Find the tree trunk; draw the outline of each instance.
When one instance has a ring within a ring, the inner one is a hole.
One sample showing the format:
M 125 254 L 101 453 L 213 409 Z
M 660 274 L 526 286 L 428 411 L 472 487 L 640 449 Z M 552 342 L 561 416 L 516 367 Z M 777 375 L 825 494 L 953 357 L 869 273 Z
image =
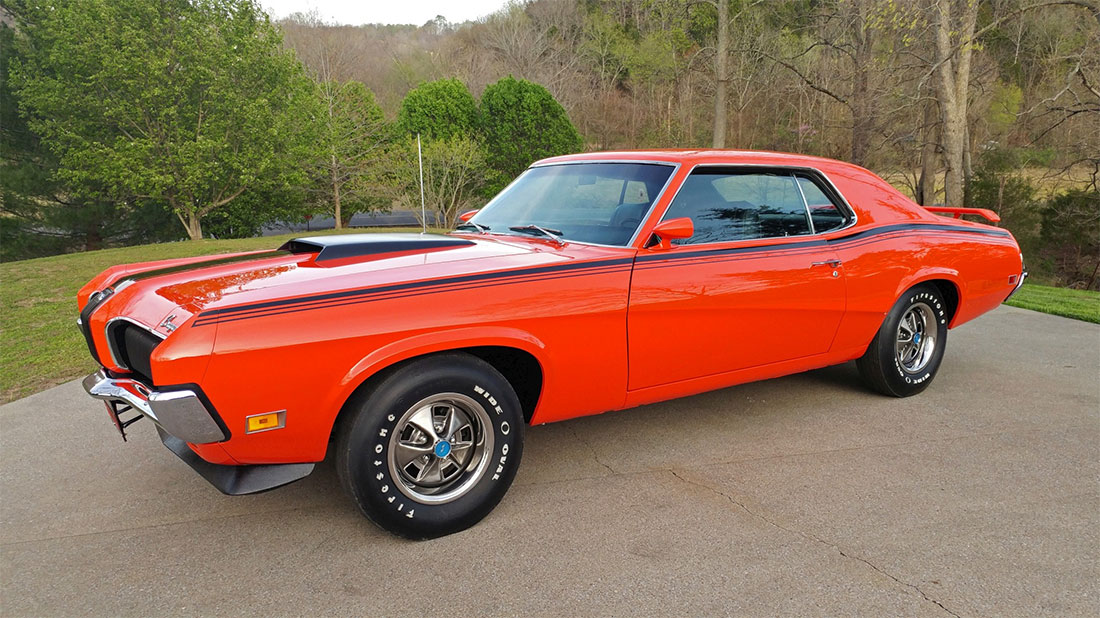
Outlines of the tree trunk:
M 102 233 L 97 223 L 90 223 L 85 230 L 84 245 L 84 251 L 92 251 L 102 249 Z
M 962 206 L 964 198 L 968 97 L 972 43 L 978 8 L 977 0 L 959 0 L 958 14 L 952 16 L 952 0 L 936 0 L 934 22 L 936 58 L 935 75 L 935 87 L 941 115 L 941 134 L 945 168 L 945 201 L 947 206 Z
M 727 123 L 728 64 L 729 31 L 728 14 L 728 0 L 717 0 L 718 16 L 718 34 L 716 58 L 716 82 L 715 105 L 712 147 L 717 148 L 724 148 L 726 135 Z
M 872 33 L 869 27 L 865 27 L 861 9 L 860 27 L 856 30 L 855 37 L 858 42 L 855 71 L 851 99 L 851 109 L 853 116 L 851 143 L 851 162 L 861 166 L 867 166 L 872 137 L 876 123 L 875 112 L 875 98 L 871 91 L 870 72 L 874 64 L 874 55 Z
M 336 162 L 334 154 L 332 158 L 331 179 L 333 192 L 333 202 L 335 222 L 335 229 L 343 229 L 340 189 L 340 184 L 337 177 Z
M 917 201 L 922 205 L 933 205 L 935 201 L 936 155 L 937 155 L 935 130 L 936 126 L 935 120 L 934 103 L 930 101 L 926 101 L 924 106 L 923 115 L 921 161 L 921 169 L 917 192 Z
M 964 142 L 963 165 L 964 187 L 968 185 L 973 175 L 972 156 L 971 156 L 973 145 L 971 141 L 969 126 L 969 121 L 965 126 Z
M 871 97 L 867 91 L 867 78 L 866 71 L 858 70 L 855 85 L 856 93 L 853 103 L 853 120 L 851 140 L 851 162 L 860 166 L 867 166 L 867 160 L 873 127 L 873 119 L 869 103 Z
M 941 133 L 944 153 L 945 175 L 945 202 L 947 206 L 959 207 L 963 205 L 964 193 L 963 153 L 965 141 L 964 120 L 960 121 L 957 117 L 957 112 L 945 112 Z
M 187 216 L 187 229 L 190 240 L 200 240 L 203 238 L 200 218 L 196 213 L 192 213 Z

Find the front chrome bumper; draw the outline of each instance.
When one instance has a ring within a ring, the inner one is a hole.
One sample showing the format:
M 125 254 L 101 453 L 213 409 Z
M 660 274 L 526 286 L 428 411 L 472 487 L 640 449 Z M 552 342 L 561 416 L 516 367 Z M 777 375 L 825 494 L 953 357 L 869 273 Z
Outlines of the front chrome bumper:
M 150 419 L 165 432 L 188 443 L 201 444 L 225 441 L 229 436 L 194 390 L 187 389 L 164 391 L 152 390 L 142 383 L 131 379 L 111 377 L 102 369 L 84 378 L 82 386 L 92 397 L 106 401 L 123 402 Z

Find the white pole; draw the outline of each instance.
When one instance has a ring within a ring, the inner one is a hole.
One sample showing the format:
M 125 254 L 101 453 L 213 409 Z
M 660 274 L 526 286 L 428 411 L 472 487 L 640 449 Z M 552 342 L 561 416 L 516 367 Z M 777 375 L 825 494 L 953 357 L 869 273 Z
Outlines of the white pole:
M 420 182 L 420 189 L 422 208 L 422 233 L 426 233 L 427 229 L 426 210 L 424 192 L 423 169 L 420 133 L 417 134 L 418 156 Z

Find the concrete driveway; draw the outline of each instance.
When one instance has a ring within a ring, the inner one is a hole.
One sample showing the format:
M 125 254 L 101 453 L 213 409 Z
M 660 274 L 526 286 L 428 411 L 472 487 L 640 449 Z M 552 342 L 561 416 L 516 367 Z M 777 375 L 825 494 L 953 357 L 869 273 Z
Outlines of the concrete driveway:
M 1004 307 L 950 334 L 946 360 L 934 385 L 921 396 L 895 401 L 864 390 L 851 364 L 612 414 L 530 429 L 520 475 L 504 502 L 478 527 L 443 539 L 417 543 L 392 538 L 361 518 L 341 493 L 330 461 L 297 485 L 252 497 L 224 498 L 163 447 L 147 420 L 134 426 L 131 443 L 122 444 L 102 409 L 73 382 L 0 408 L 2 615 L 142 615 L 179 614 L 464 616 L 489 614 L 588 615 L 1098 615 L 1100 605 L 1100 326 Z

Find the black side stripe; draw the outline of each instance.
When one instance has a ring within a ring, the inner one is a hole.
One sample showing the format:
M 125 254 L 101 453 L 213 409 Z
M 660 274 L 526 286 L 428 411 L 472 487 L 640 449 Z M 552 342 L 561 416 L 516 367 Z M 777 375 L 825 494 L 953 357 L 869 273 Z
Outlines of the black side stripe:
M 789 255 L 799 255 L 815 253 L 815 248 L 800 245 L 796 248 L 792 248 L 784 251 L 782 246 L 771 245 L 761 251 L 741 252 L 732 256 L 728 254 L 720 254 L 693 258 L 689 260 L 669 259 L 665 261 L 655 261 L 635 266 L 638 271 L 646 271 L 661 268 L 702 265 L 736 261 L 737 262 L 756 259 L 764 259 L 772 257 L 778 254 Z
M 846 242 L 856 239 L 902 230 L 916 230 L 947 231 L 985 235 L 999 237 L 1012 237 L 1007 230 L 996 228 L 978 228 L 957 225 L 934 223 L 906 223 L 888 225 L 859 231 L 828 241 L 832 243 Z
M 665 267 L 664 263 L 695 259 L 692 263 L 711 263 L 732 256 L 747 254 L 796 250 L 802 252 L 816 248 L 847 245 L 858 246 L 871 242 L 871 237 L 883 235 L 911 235 L 915 231 L 967 233 L 1010 238 L 1010 232 L 998 229 L 986 229 L 935 223 L 909 223 L 888 225 L 859 231 L 834 239 L 810 239 L 800 242 L 787 242 L 748 247 L 705 249 L 669 254 L 649 254 L 626 258 L 571 263 L 425 280 L 255 303 L 205 311 L 196 316 L 194 327 L 212 324 L 383 300 L 415 296 L 460 289 L 475 289 L 517 283 L 558 279 L 565 277 L 607 273 L 628 270 L 633 263 L 664 262 L 660 264 L 650 264 L 648 268 Z
M 716 257 L 750 253 L 769 252 L 797 249 L 808 249 L 827 246 L 827 241 L 818 239 L 802 242 L 779 243 L 747 247 L 723 248 L 681 252 L 674 254 L 660 253 L 641 255 L 636 258 L 639 263 Z

